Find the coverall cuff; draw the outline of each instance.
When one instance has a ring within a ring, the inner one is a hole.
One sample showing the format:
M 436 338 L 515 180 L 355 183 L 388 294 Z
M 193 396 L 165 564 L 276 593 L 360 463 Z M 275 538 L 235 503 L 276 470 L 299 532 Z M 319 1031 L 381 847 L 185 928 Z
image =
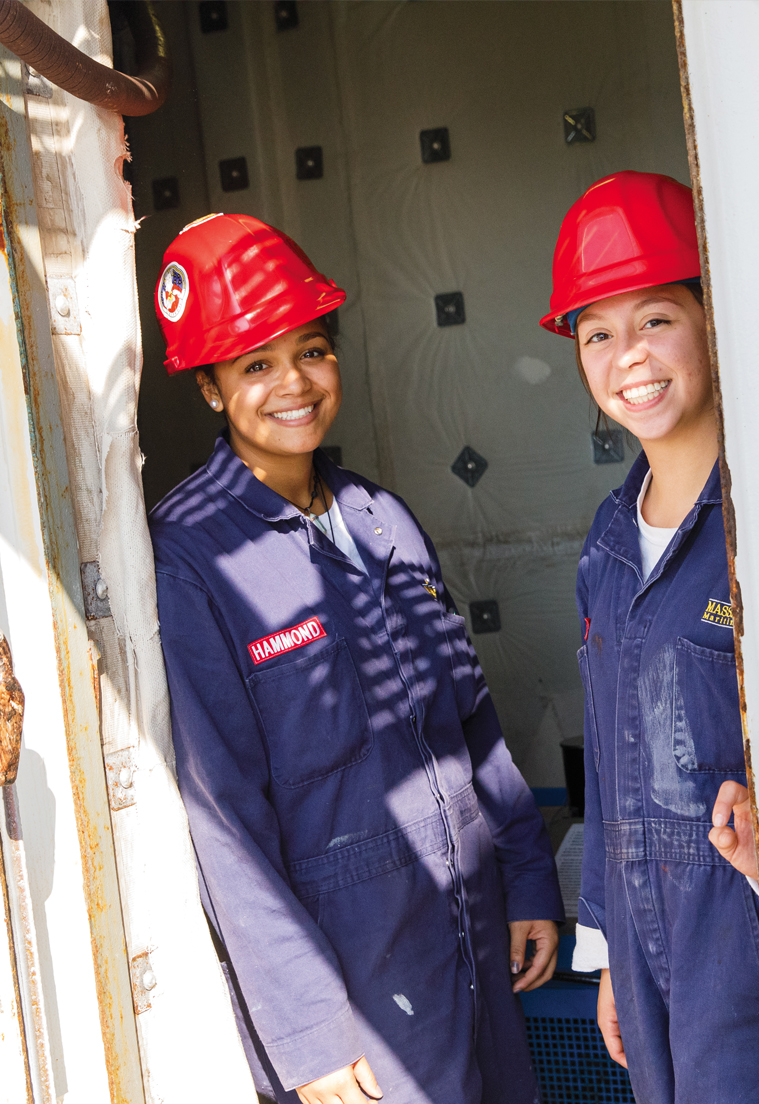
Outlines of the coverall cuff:
M 578 925 L 593 929 L 600 929 L 603 934 L 606 935 L 606 923 L 605 908 L 594 901 L 591 901 L 581 896 L 578 901 Z
M 365 1052 L 350 1006 L 346 1006 L 332 1021 L 277 1042 L 263 1044 L 285 1090 L 289 1091 L 355 1063 Z
M 554 878 L 533 878 L 521 877 L 518 882 L 506 888 L 506 917 L 508 923 L 526 920 L 551 920 L 560 924 L 565 921 L 565 913 L 558 883 Z
M 576 944 L 572 961 L 572 970 L 587 973 L 609 968 L 608 947 L 607 941 L 602 931 L 598 928 L 591 928 L 578 924 L 576 928 Z

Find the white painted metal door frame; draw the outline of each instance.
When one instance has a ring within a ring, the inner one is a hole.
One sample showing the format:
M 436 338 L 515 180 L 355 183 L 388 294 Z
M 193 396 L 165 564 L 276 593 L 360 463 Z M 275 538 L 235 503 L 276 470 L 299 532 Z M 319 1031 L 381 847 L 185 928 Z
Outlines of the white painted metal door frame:
M 759 843 L 757 776 L 759 765 L 759 445 L 759 235 L 759 0 L 673 0 L 688 147 L 699 231 L 712 367 L 720 419 L 720 451 L 724 506 L 745 752 L 754 816 L 755 837 Z
M 2 185 L 2 245 L 0 255 L 0 619 L 12 649 L 16 674 L 26 694 L 24 741 L 17 783 L 3 799 L 2 844 L 7 894 L 4 901 L 6 954 L 0 966 L 0 1000 L 13 1011 L 14 1038 L 0 1077 L 0 1100 L 46 1104 L 65 1097 L 78 1104 L 140 1104 L 144 1099 L 102 755 L 98 711 L 82 600 L 77 542 L 73 522 L 33 186 L 33 177 L 20 62 L 3 51 L 0 55 L 0 169 Z

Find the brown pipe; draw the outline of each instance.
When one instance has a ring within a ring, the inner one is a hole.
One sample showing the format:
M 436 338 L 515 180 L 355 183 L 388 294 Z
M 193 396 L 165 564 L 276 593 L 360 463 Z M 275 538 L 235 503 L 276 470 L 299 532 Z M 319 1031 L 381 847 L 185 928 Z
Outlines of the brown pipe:
M 59 35 L 17 0 L 0 0 L 0 43 L 49 81 L 73 95 L 97 106 L 129 116 L 140 116 L 152 113 L 164 103 L 170 87 L 171 71 L 165 38 L 151 3 L 146 0 L 136 0 L 123 6 L 135 43 L 139 75 L 133 77 L 103 65 L 91 59 Z

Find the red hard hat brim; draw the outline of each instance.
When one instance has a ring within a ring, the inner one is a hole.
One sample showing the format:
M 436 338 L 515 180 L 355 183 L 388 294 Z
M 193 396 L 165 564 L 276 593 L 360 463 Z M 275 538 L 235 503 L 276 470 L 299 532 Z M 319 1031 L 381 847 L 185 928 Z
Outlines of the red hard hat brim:
M 653 279 L 649 276 L 642 282 L 620 280 L 618 288 L 596 299 L 584 296 L 585 301 L 571 304 L 558 314 L 550 313 L 541 318 L 540 325 L 548 331 L 574 340 L 567 318 L 568 313 L 579 308 L 585 308 L 596 302 L 600 302 L 618 295 L 654 287 L 658 287 L 700 277 L 700 271 L 686 274 L 682 272 L 682 265 L 672 270 L 678 272 L 675 276 L 665 273 L 660 274 L 663 278 Z M 603 290 L 608 290 L 608 282 Z M 556 321 L 560 318 L 561 322 Z
M 329 313 L 341 306 L 346 300 L 346 291 L 335 286 L 334 293 L 323 302 L 315 311 L 313 307 L 303 310 L 303 318 L 298 318 L 297 312 L 291 311 L 279 330 L 275 327 L 273 332 L 267 332 L 265 340 L 251 345 L 251 335 L 247 330 L 241 334 L 238 342 L 230 342 L 228 337 L 224 338 L 223 349 L 220 344 L 219 355 L 215 355 L 212 346 L 208 351 L 207 357 L 197 363 L 186 363 L 175 357 L 165 360 L 164 365 L 169 375 L 211 364 L 235 359 L 306 324 L 310 321 Z M 247 316 L 241 315 L 241 321 Z

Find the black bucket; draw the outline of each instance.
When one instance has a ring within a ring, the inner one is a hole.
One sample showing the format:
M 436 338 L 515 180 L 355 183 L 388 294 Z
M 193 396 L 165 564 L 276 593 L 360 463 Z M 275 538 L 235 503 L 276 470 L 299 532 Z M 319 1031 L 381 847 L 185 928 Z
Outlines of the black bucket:
M 561 745 L 565 778 L 567 791 L 567 804 L 576 811 L 576 815 L 584 817 L 585 795 L 584 750 L 584 739 L 582 735 L 561 740 Z

